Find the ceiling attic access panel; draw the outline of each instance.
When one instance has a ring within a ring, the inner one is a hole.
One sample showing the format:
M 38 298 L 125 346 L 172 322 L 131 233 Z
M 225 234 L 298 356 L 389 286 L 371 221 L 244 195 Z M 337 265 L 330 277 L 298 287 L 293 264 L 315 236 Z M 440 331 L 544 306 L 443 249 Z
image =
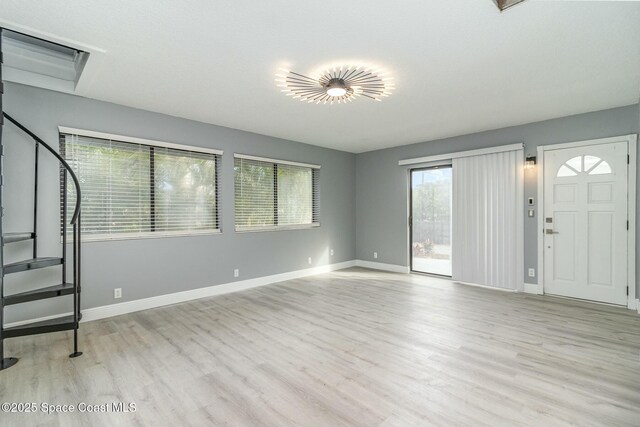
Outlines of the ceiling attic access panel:
M 494 0 L 494 2 L 498 8 L 502 11 L 520 3 L 521 3 L 525 0 Z
M 2 33 L 2 44 L 4 64 L 3 73 L 4 80 L 27 85 L 63 92 L 74 93 L 77 85 L 90 55 L 88 52 L 54 42 L 3 28 Z

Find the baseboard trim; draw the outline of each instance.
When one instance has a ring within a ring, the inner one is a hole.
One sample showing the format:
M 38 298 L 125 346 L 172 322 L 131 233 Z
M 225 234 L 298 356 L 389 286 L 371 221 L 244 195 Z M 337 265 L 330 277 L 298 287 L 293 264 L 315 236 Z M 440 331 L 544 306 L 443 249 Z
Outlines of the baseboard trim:
M 234 282 L 163 295 L 126 302 L 87 309 L 83 310 L 83 322 L 101 319 L 148 309 L 214 296 L 241 291 L 293 279 L 301 278 L 333 271 L 355 266 L 354 260 L 340 263 L 316 267 Z
M 374 262 L 363 260 L 356 260 L 355 263 L 356 266 L 366 268 L 386 271 L 400 273 L 409 273 L 410 271 L 409 267 L 407 266 Z
M 301 278 L 334 271 L 356 266 L 356 261 L 352 260 L 344 262 L 283 273 L 200 288 L 125 302 L 86 309 L 82 310 L 82 323 L 121 315 L 154 308 L 185 302 L 202 298 L 232 293 L 293 279 Z M 71 313 L 60 314 L 6 324 L 5 328 L 24 325 L 28 323 L 47 320 L 73 314 Z
M 409 267 L 391 264 L 380 263 L 361 260 L 352 260 L 344 262 L 245 280 L 163 295 L 115 304 L 86 309 L 82 311 L 83 315 L 82 323 L 116 316 L 208 297 L 241 291 L 284 281 L 311 276 L 356 266 L 366 268 L 401 273 L 409 273 Z M 74 314 L 69 312 L 20 321 L 5 324 L 5 328 L 20 326 L 34 322 L 44 321 Z M 524 283 L 524 293 L 543 295 L 541 284 Z M 466 282 L 456 282 L 466 285 L 476 286 L 496 290 L 514 292 L 513 290 L 492 287 Z M 632 309 L 636 308 L 640 315 L 640 299 L 635 299 L 636 307 L 628 307 Z
M 523 291 L 525 293 L 540 295 L 543 295 L 543 289 L 542 285 L 535 283 L 537 284 L 531 283 L 526 283 L 525 281 Z

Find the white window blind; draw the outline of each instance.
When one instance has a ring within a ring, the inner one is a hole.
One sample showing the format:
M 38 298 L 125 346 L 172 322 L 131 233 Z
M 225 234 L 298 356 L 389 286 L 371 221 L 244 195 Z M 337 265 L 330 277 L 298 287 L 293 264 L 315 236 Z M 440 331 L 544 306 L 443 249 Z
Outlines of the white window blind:
M 235 192 L 235 228 L 240 231 L 305 227 L 305 226 L 319 226 L 319 166 L 313 165 L 307 165 L 275 160 L 254 158 L 249 156 L 236 155 L 234 160 Z
M 523 149 L 453 159 L 453 203 L 452 276 L 454 280 L 513 290 L 522 290 L 523 286 L 523 170 Z
M 220 156 L 215 154 L 77 135 L 60 134 L 60 148 L 62 154 L 79 178 L 82 194 L 82 231 L 86 240 L 94 240 L 208 233 L 219 231 L 219 184 L 218 173 Z M 75 203 L 75 190 L 70 184 L 67 189 L 67 214 L 69 219 Z

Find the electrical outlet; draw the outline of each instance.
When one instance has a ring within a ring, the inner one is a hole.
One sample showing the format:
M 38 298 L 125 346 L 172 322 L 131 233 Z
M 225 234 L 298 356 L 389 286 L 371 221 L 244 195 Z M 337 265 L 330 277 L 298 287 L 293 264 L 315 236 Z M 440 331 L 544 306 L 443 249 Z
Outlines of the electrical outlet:
M 234 272 L 233 270 L 234 277 L 239 277 L 239 269 L 234 269 Z
M 378 254 L 379 253 L 375 252 L 373 254 L 374 259 L 377 259 L 378 258 Z
M 312 263 L 312 258 L 310 257 L 308 257 L 308 264 L 311 265 Z
M 334 250 L 332 249 L 330 249 L 330 256 L 333 256 L 334 254 Z
M 529 268 L 528 271 L 528 276 L 531 277 L 535 277 L 535 269 L 533 268 Z
M 115 288 L 114 291 L 114 299 L 118 299 L 122 297 L 122 289 L 120 288 Z

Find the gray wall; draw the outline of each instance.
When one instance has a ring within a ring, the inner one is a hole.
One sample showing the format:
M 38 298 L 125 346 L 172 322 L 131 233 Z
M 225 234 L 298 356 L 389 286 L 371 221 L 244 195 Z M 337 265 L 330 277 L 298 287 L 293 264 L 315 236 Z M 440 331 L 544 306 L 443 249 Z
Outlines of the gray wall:
M 307 257 L 312 256 L 314 266 L 359 259 L 408 266 L 406 168 L 398 167 L 397 160 L 520 142 L 524 142 L 526 155 L 536 155 L 536 146 L 634 133 L 640 130 L 640 113 L 638 105 L 619 108 L 355 155 L 102 102 L 9 83 L 5 87 L 4 109 L 57 148 L 59 125 L 225 150 L 222 162 L 222 235 L 97 242 L 84 244 L 84 272 L 83 307 L 88 308 L 307 268 Z M 233 152 L 321 164 L 321 227 L 316 229 L 235 234 L 233 227 Z M 4 129 L 5 154 L 4 175 L 5 232 L 29 230 L 31 225 L 33 143 L 8 123 Z M 57 235 L 59 216 L 58 165 L 44 153 L 41 157 L 40 205 L 40 248 L 42 256 L 60 254 L 60 243 Z M 68 299 L 51 305 L 51 300 L 8 308 L 7 322 L 70 311 Z M 59 269 L 51 268 L 7 277 L 7 292 L 13 292 L 55 283 L 59 276 Z M 525 268 L 537 268 L 537 219 L 525 218 Z M 21 242 L 5 248 L 5 263 L 29 257 L 30 243 Z M 525 178 L 525 197 L 537 197 L 535 175 L 529 172 Z M 112 290 L 117 287 L 123 288 L 123 299 L 114 300 Z M 240 268 L 240 278 L 233 278 L 233 268 Z M 526 282 L 535 282 L 535 278 L 524 277 Z M 373 259 L 373 251 L 378 251 L 378 259 Z M 333 247 L 334 257 L 328 256 Z
M 624 107 L 578 115 L 495 130 L 359 154 L 356 159 L 356 253 L 358 259 L 405 266 L 409 266 L 407 228 L 407 199 L 408 187 L 407 168 L 398 166 L 398 160 L 521 142 L 525 143 L 525 156 L 536 155 L 537 146 L 638 133 L 640 126 L 638 105 Z M 528 267 L 537 269 L 537 218 L 524 217 L 525 275 Z M 525 173 L 525 199 L 532 196 L 537 200 L 537 189 L 536 172 L 532 170 Z M 525 277 L 526 283 L 537 283 L 537 278 Z M 637 242 L 640 242 L 640 227 L 637 227 Z M 373 259 L 373 251 L 378 251 L 378 259 Z M 636 261 L 638 273 L 640 271 L 640 263 Z
M 83 307 L 88 308 L 269 275 L 355 259 L 355 155 L 347 153 L 125 107 L 117 105 L 9 83 L 5 88 L 4 109 L 11 115 L 58 149 L 58 125 L 225 150 L 222 160 L 222 235 L 95 242 L 85 242 L 83 253 Z M 312 229 L 247 233 L 234 233 L 233 176 L 233 152 L 318 164 L 322 165 L 320 176 L 321 227 Z M 5 149 L 4 176 L 5 232 L 30 230 L 32 221 L 33 143 L 10 124 L 5 124 Z M 40 204 L 40 256 L 54 256 L 60 253 L 58 166 L 51 156 L 43 153 L 41 157 Z M 59 279 L 59 269 L 51 268 L 7 276 L 7 293 L 54 283 Z M 8 308 L 7 322 L 70 311 L 69 299 L 51 306 L 51 299 Z M 13 243 L 5 249 L 5 263 L 29 257 L 30 242 Z M 113 300 L 113 290 L 122 287 L 123 299 Z M 240 268 L 240 278 L 233 278 L 233 268 Z M 312 257 L 313 265 L 308 265 L 307 257 Z M 334 249 L 334 256 L 329 256 L 330 247 Z

